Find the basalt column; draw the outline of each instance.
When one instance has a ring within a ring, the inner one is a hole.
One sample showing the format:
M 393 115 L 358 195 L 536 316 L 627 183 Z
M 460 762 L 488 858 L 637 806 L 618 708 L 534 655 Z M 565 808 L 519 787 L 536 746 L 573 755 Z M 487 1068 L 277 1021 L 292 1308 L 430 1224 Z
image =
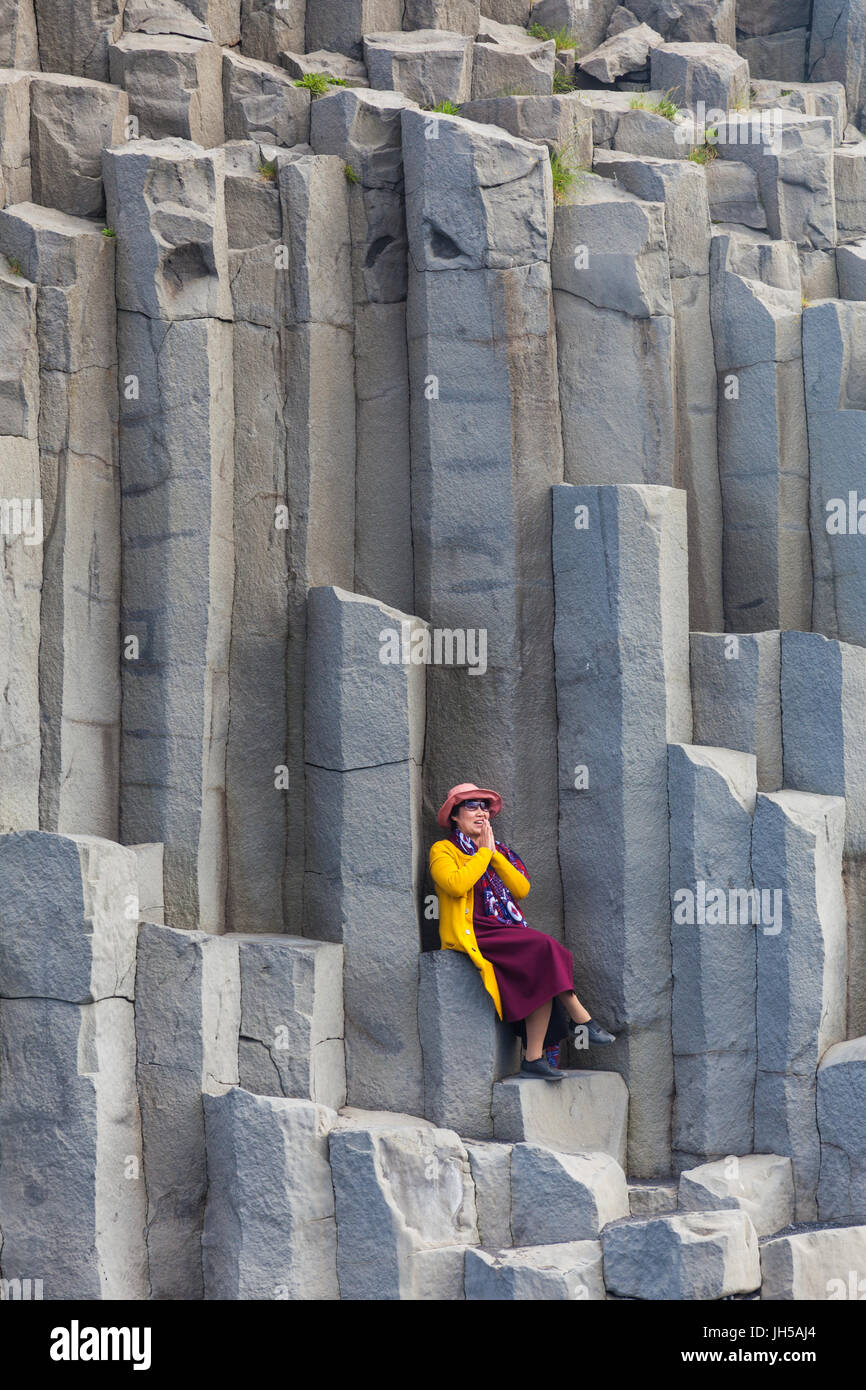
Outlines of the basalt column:
M 117 400 L 114 241 L 88 220 L 25 202 L 0 213 L 0 248 L 38 285 L 37 314 L 40 375 L 39 446 L 43 512 L 44 558 L 39 665 L 42 741 L 39 824 L 44 830 L 117 837 L 120 704 L 119 610 L 120 590 L 120 487 L 117 457 Z
M 606 1052 L 605 1065 L 620 1072 L 629 1086 L 628 1173 L 641 1178 L 670 1172 L 674 1065 L 671 1030 L 671 913 L 669 875 L 668 742 L 691 742 L 689 679 L 686 493 L 666 487 L 624 486 L 563 486 L 554 489 L 554 569 L 556 585 L 556 675 L 559 724 L 560 848 L 565 904 L 566 942 L 574 954 L 577 989 L 586 1006 L 620 1037 Z M 577 1065 L 598 1067 L 597 1054 L 581 1052 Z
M 451 638 L 430 669 L 424 786 L 428 837 L 436 832 L 431 817 L 451 784 L 466 780 L 501 790 L 506 808 L 496 831 L 519 851 L 533 881 L 530 921 L 553 935 L 560 931 L 561 903 L 556 845 L 555 699 L 552 668 L 553 601 L 550 562 L 550 486 L 563 476 L 549 260 L 552 231 L 552 189 L 547 149 L 462 119 L 406 110 L 402 119 L 410 259 L 408 313 L 412 439 L 412 497 L 416 608 L 435 631 Z
M 104 164 L 110 223 L 116 232 L 122 537 L 122 708 L 120 836 L 126 843 L 164 842 L 166 917 L 174 926 L 219 931 L 224 927 L 226 884 L 225 758 L 228 711 L 228 667 L 233 567 L 233 428 L 232 335 L 224 201 L 224 155 L 182 141 L 141 141 L 106 152 Z

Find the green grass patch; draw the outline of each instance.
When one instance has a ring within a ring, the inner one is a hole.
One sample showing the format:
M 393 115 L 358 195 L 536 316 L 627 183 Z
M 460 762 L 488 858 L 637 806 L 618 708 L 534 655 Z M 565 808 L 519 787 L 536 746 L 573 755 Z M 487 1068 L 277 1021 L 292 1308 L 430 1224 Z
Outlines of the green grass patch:
M 329 88 L 335 86 L 347 86 L 346 80 L 321 72 L 306 73 L 301 79 L 295 81 L 294 86 L 311 91 L 312 97 L 318 97 L 326 94 Z
M 553 40 L 557 52 L 570 49 L 579 50 L 579 41 L 576 35 L 570 31 L 565 25 L 557 31 L 552 31 L 537 23 L 533 23 L 528 26 L 526 31 L 529 36 L 545 42 Z

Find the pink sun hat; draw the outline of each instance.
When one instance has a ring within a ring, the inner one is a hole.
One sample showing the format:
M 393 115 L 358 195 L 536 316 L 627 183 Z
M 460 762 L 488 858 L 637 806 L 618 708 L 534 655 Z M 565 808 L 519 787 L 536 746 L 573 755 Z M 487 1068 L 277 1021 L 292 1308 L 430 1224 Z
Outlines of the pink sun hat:
M 497 815 L 502 810 L 502 797 L 497 793 L 489 789 L 482 789 L 471 783 L 460 783 L 451 788 L 444 802 L 437 813 L 437 824 L 442 828 L 449 828 L 449 817 L 456 803 L 469 799 L 486 799 L 491 803 L 490 808 L 491 815 Z

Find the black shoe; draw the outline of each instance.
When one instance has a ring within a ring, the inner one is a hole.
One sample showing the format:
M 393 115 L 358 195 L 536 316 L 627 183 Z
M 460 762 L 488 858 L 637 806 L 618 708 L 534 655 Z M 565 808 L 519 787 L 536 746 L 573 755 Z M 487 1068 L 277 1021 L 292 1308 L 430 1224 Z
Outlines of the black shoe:
M 591 1018 L 583 1023 L 578 1023 L 573 1020 L 569 1020 L 569 1036 L 573 1043 L 582 1038 L 581 1030 L 586 1030 L 586 1035 L 589 1045 L 610 1045 L 616 1041 L 616 1037 L 609 1032 L 595 1020 Z
M 523 1060 L 520 1071 L 520 1076 L 526 1076 L 560 1083 L 564 1078 L 564 1072 L 550 1066 L 548 1062 L 543 1057 L 532 1061 Z

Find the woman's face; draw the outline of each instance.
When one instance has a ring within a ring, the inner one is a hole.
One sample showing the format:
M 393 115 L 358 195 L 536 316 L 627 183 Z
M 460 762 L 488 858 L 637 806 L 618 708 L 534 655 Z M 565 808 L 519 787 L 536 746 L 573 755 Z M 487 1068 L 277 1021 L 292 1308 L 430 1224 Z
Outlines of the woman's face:
M 463 802 L 456 811 L 456 824 L 458 829 L 471 838 L 477 840 L 481 833 L 485 824 L 490 818 L 488 810 L 480 809 L 468 810 Z

